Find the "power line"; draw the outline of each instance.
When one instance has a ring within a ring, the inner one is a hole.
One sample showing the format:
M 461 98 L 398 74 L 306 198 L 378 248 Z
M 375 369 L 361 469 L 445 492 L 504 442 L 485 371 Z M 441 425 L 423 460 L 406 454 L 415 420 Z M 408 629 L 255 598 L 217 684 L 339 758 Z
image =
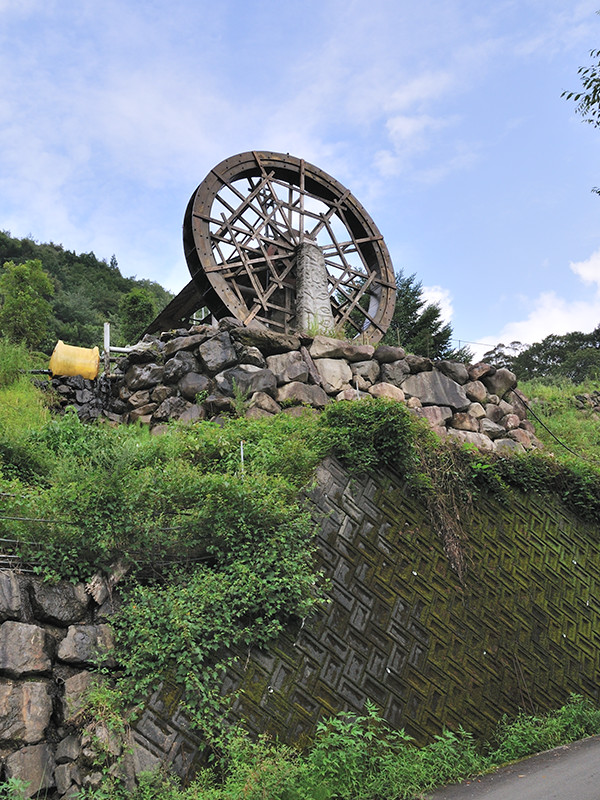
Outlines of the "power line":
M 515 389 L 510 390 L 514 393 L 527 410 L 536 420 L 550 435 L 553 439 L 570 453 L 588 463 L 594 465 L 598 465 L 598 460 L 591 460 L 573 450 L 556 436 L 544 422 L 539 418 L 525 399 L 522 394 L 521 394 Z

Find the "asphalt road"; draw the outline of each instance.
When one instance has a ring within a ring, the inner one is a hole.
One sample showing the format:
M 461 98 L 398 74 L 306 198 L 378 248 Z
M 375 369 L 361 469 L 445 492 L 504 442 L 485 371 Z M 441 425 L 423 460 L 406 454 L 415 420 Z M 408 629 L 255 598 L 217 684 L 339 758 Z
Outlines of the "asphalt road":
M 595 736 L 532 757 L 485 776 L 442 788 L 427 796 L 427 800 L 600 800 L 600 736 Z

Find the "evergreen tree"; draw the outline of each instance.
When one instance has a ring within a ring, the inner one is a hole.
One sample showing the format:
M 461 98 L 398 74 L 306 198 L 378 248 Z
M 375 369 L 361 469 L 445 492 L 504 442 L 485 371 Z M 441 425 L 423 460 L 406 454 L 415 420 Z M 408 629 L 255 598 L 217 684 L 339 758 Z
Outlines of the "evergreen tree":
M 402 346 L 407 352 L 436 359 L 469 360 L 471 356 L 469 348 L 453 349 L 450 344 L 453 333 L 450 323 L 444 324 L 441 315 L 441 309 L 437 303 L 427 304 L 422 295 L 422 283 L 416 280 L 415 274 L 405 276 L 402 270 L 396 274 L 397 293 L 394 314 L 388 330 L 382 340 L 383 344 Z

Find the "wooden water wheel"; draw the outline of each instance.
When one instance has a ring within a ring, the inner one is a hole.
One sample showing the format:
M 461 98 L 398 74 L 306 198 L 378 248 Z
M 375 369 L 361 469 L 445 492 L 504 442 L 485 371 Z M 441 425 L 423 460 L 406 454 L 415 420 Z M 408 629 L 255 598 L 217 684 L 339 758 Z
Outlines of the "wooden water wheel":
M 289 155 L 270 152 L 247 152 L 226 159 L 214 168 L 194 192 L 185 213 L 183 237 L 185 253 L 198 300 L 218 319 L 231 314 L 245 324 L 256 323 L 281 332 L 296 330 L 296 254 L 304 242 L 316 243 L 322 251 L 327 271 L 328 292 L 336 328 L 364 341 L 378 342 L 385 333 L 393 315 L 396 289 L 390 257 L 382 236 L 368 213 L 347 189 L 326 173 L 307 162 Z M 180 307 L 192 305 L 190 283 L 186 305 L 181 295 Z

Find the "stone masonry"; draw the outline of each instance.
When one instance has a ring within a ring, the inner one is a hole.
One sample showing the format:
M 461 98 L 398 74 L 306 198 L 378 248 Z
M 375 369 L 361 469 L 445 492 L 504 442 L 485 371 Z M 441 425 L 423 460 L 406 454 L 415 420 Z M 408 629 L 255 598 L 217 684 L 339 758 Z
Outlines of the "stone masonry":
M 313 338 L 280 334 L 260 328 L 244 327 L 234 318 L 225 318 L 216 327 L 205 325 L 162 333 L 158 338 L 147 336 L 126 356 L 119 361 L 113 373 L 94 383 L 79 377 L 54 378 L 52 382 L 62 408 L 72 404 L 84 421 L 103 416 L 114 423 L 137 422 L 148 425 L 159 434 L 170 419 L 190 423 L 200 420 L 217 420 L 224 415 L 243 412 L 249 418 L 268 417 L 278 413 L 296 414 L 306 406 L 318 411 L 333 400 L 355 401 L 370 397 L 383 397 L 400 402 L 427 421 L 438 435 L 473 444 L 482 449 L 505 453 L 520 452 L 540 446 L 517 393 L 514 373 L 482 363 L 468 365 L 407 354 L 402 347 L 363 345 L 319 335 Z

